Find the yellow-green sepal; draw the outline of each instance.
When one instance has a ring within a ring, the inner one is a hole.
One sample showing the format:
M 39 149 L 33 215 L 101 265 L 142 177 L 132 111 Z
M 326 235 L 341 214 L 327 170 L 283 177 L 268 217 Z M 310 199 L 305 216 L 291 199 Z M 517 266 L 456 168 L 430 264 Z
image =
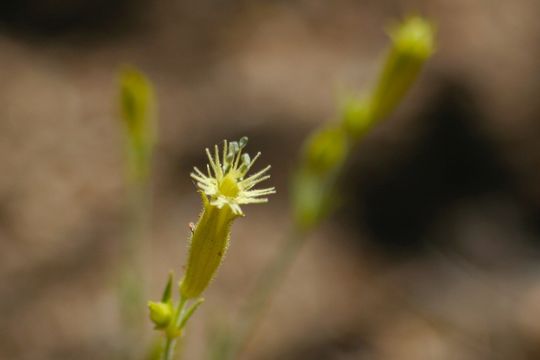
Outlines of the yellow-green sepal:
M 229 205 L 224 205 L 220 207 L 212 205 L 204 193 L 201 192 L 203 204 L 203 210 L 197 223 L 191 235 L 189 250 L 188 261 L 185 274 L 180 284 L 180 295 L 186 299 L 194 299 L 199 297 L 207 287 L 213 278 L 217 269 L 221 263 L 228 249 L 231 225 L 233 220 L 239 216 L 233 212 Z

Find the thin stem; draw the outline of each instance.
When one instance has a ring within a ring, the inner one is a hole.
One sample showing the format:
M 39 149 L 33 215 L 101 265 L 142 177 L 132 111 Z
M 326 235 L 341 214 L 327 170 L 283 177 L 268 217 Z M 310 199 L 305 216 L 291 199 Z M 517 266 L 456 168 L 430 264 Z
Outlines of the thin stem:
M 174 349 L 176 345 L 176 340 L 172 338 L 167 337 L 165 340 L 165 344 L 163 350 L 161 359 L 164 360 L 172 360 L 174 355 Z
M 180 296 L 180 300 L 177 309 L 175 316 L 174 324 L 175 328 L 179 328 L 184 314 L 187 301 L 188 300 L 184 296 Z
M 174 334 L 179 328 L 182 322 L 183 317 L 186 309 L 187 300 L 185 297 L 181 296 L 175 312 L 175 316 L 174 320 L 171 325 L 173 328 L 166 332 L 166 336 L 165 340 L 161 360 L 173 360 L 174 356 L 175 349 L 177 344 L 177 339 L 183 335 L 178 336 Z M 179 330 L 182 331 L 182 329 Z
M 144 317 L 141 310 L 145 308 L 144 301 L 147 290 L 148 276 L 145 266 L 149 255 L 148 237 L 150 230 L 151 204 L 151 190 L 149 181 L 137 181 L 128 178 L 127 185 L 127 206 L 126 213 L 125 234 L 121 246 L 121 252 L 122 256 L 119 268 L 117 288 L 122 321 L 125 331 L 120 351 L 130 358 L 141 352 L 146 343 L 144 328 Z
M 236 334 L 232 337 L 228 354 L 224 354 L 223 358 L 230 359 L 236 359 L 244 351 L 260 324 L 263 317 L 279 287 L 282 283 L 287 274 L 298 255 L 307 237 L 306 231 L 295 228 L 291 233 L 274 259 L 266 268 L 258 280 L 254 290 L 240 316 L 241 322 Z

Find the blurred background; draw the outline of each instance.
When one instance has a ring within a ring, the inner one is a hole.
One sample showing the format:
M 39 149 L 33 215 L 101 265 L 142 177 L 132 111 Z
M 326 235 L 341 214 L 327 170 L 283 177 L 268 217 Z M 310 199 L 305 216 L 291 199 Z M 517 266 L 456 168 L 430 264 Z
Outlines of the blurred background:
M 121 330 L 114 279 L 121 256 L 119 243 L 125 229 L 125 176 L 123 132 L 119 116 L 117 73 L 123 63 L 139 66 L 154 83 L 159 103 L 159 137 L 153 169 L 153 211 L 147 269 L 151 275 L 149 298 L 158 299 L 168 270 L 180 273 L 186 257 L 188 222 L 195 221 L 201 206 L 188 172 L 205 163 L 203 148 L 225 140 L 249 136 L 249 152 L 263 151 L 260 164 L 273 164 L 272 183 L 279 190 L 268 205 L 247 207 L 247 217 L 236 222 L 227 259 L 205 296 L 207 300 L 191 321 L 185 347 L 185 359 L 205 359 L 212 329 L 232 322 L 263 267 L 274 257 L 291 224 L 286 186 L 302 142 L 312 129 L 334 117 L 345 90 L 369 89 L 376 77 L 389 42 L 384 28 L 412 12 L 428 16 L 438 25 L 438 49 L 400 109 L 365 138 L 348 165 L 341 186 L 346 199 L 339 211 L 312 235 L 277 293 L 242 359 L 540 359 L 540 25 L 538 0 L 383 0 L 291 0 L 287 1 L 181 0 L 2 0 L 0 12 L 0 359 L 111 359 Z

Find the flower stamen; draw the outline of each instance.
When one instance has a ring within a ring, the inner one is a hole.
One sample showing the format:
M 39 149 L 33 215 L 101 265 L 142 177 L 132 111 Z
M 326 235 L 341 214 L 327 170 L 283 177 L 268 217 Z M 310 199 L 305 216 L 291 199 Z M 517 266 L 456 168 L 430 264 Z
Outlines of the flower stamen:
M 207 175 L 195 167 L 191 175 L 200 191 L 209 197 L 209 203 L 214 206 L 221 208 L 227 204 L 236 215 L 243 215 L 240 205 L 246 204 L 267 202 L 267 199 L 260 197 L 275 193 L 275 188 L 273 187 L 263 189 L 251 190 L 255 185 L 270 178 L 266 173 L 270 169 L 269 165 L 251 176 L 245 177 L 261 154 L 259 151 L 252 160 L 248 153 L 242 153 L 248 142 L 247 137 L 243 137 L 238 141 L 227 142 L 225 139 L 223 146 L 223 152 L 220 157 L 219 148 L 216 144 L 214 147 L 213 155 L 207 147 L 206 152 L 208 158 L 207 171 Z

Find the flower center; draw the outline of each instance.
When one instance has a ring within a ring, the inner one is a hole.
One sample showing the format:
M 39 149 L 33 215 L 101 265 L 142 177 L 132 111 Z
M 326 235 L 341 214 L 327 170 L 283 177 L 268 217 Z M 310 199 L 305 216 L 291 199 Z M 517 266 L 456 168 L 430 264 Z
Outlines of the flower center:
M 222 180 L 219 185 L 219 193 L 226 197 L 233 198 L 237 196 L 239 194 L 240 190 L 235 176 L 230 173 L 229 172 Z

